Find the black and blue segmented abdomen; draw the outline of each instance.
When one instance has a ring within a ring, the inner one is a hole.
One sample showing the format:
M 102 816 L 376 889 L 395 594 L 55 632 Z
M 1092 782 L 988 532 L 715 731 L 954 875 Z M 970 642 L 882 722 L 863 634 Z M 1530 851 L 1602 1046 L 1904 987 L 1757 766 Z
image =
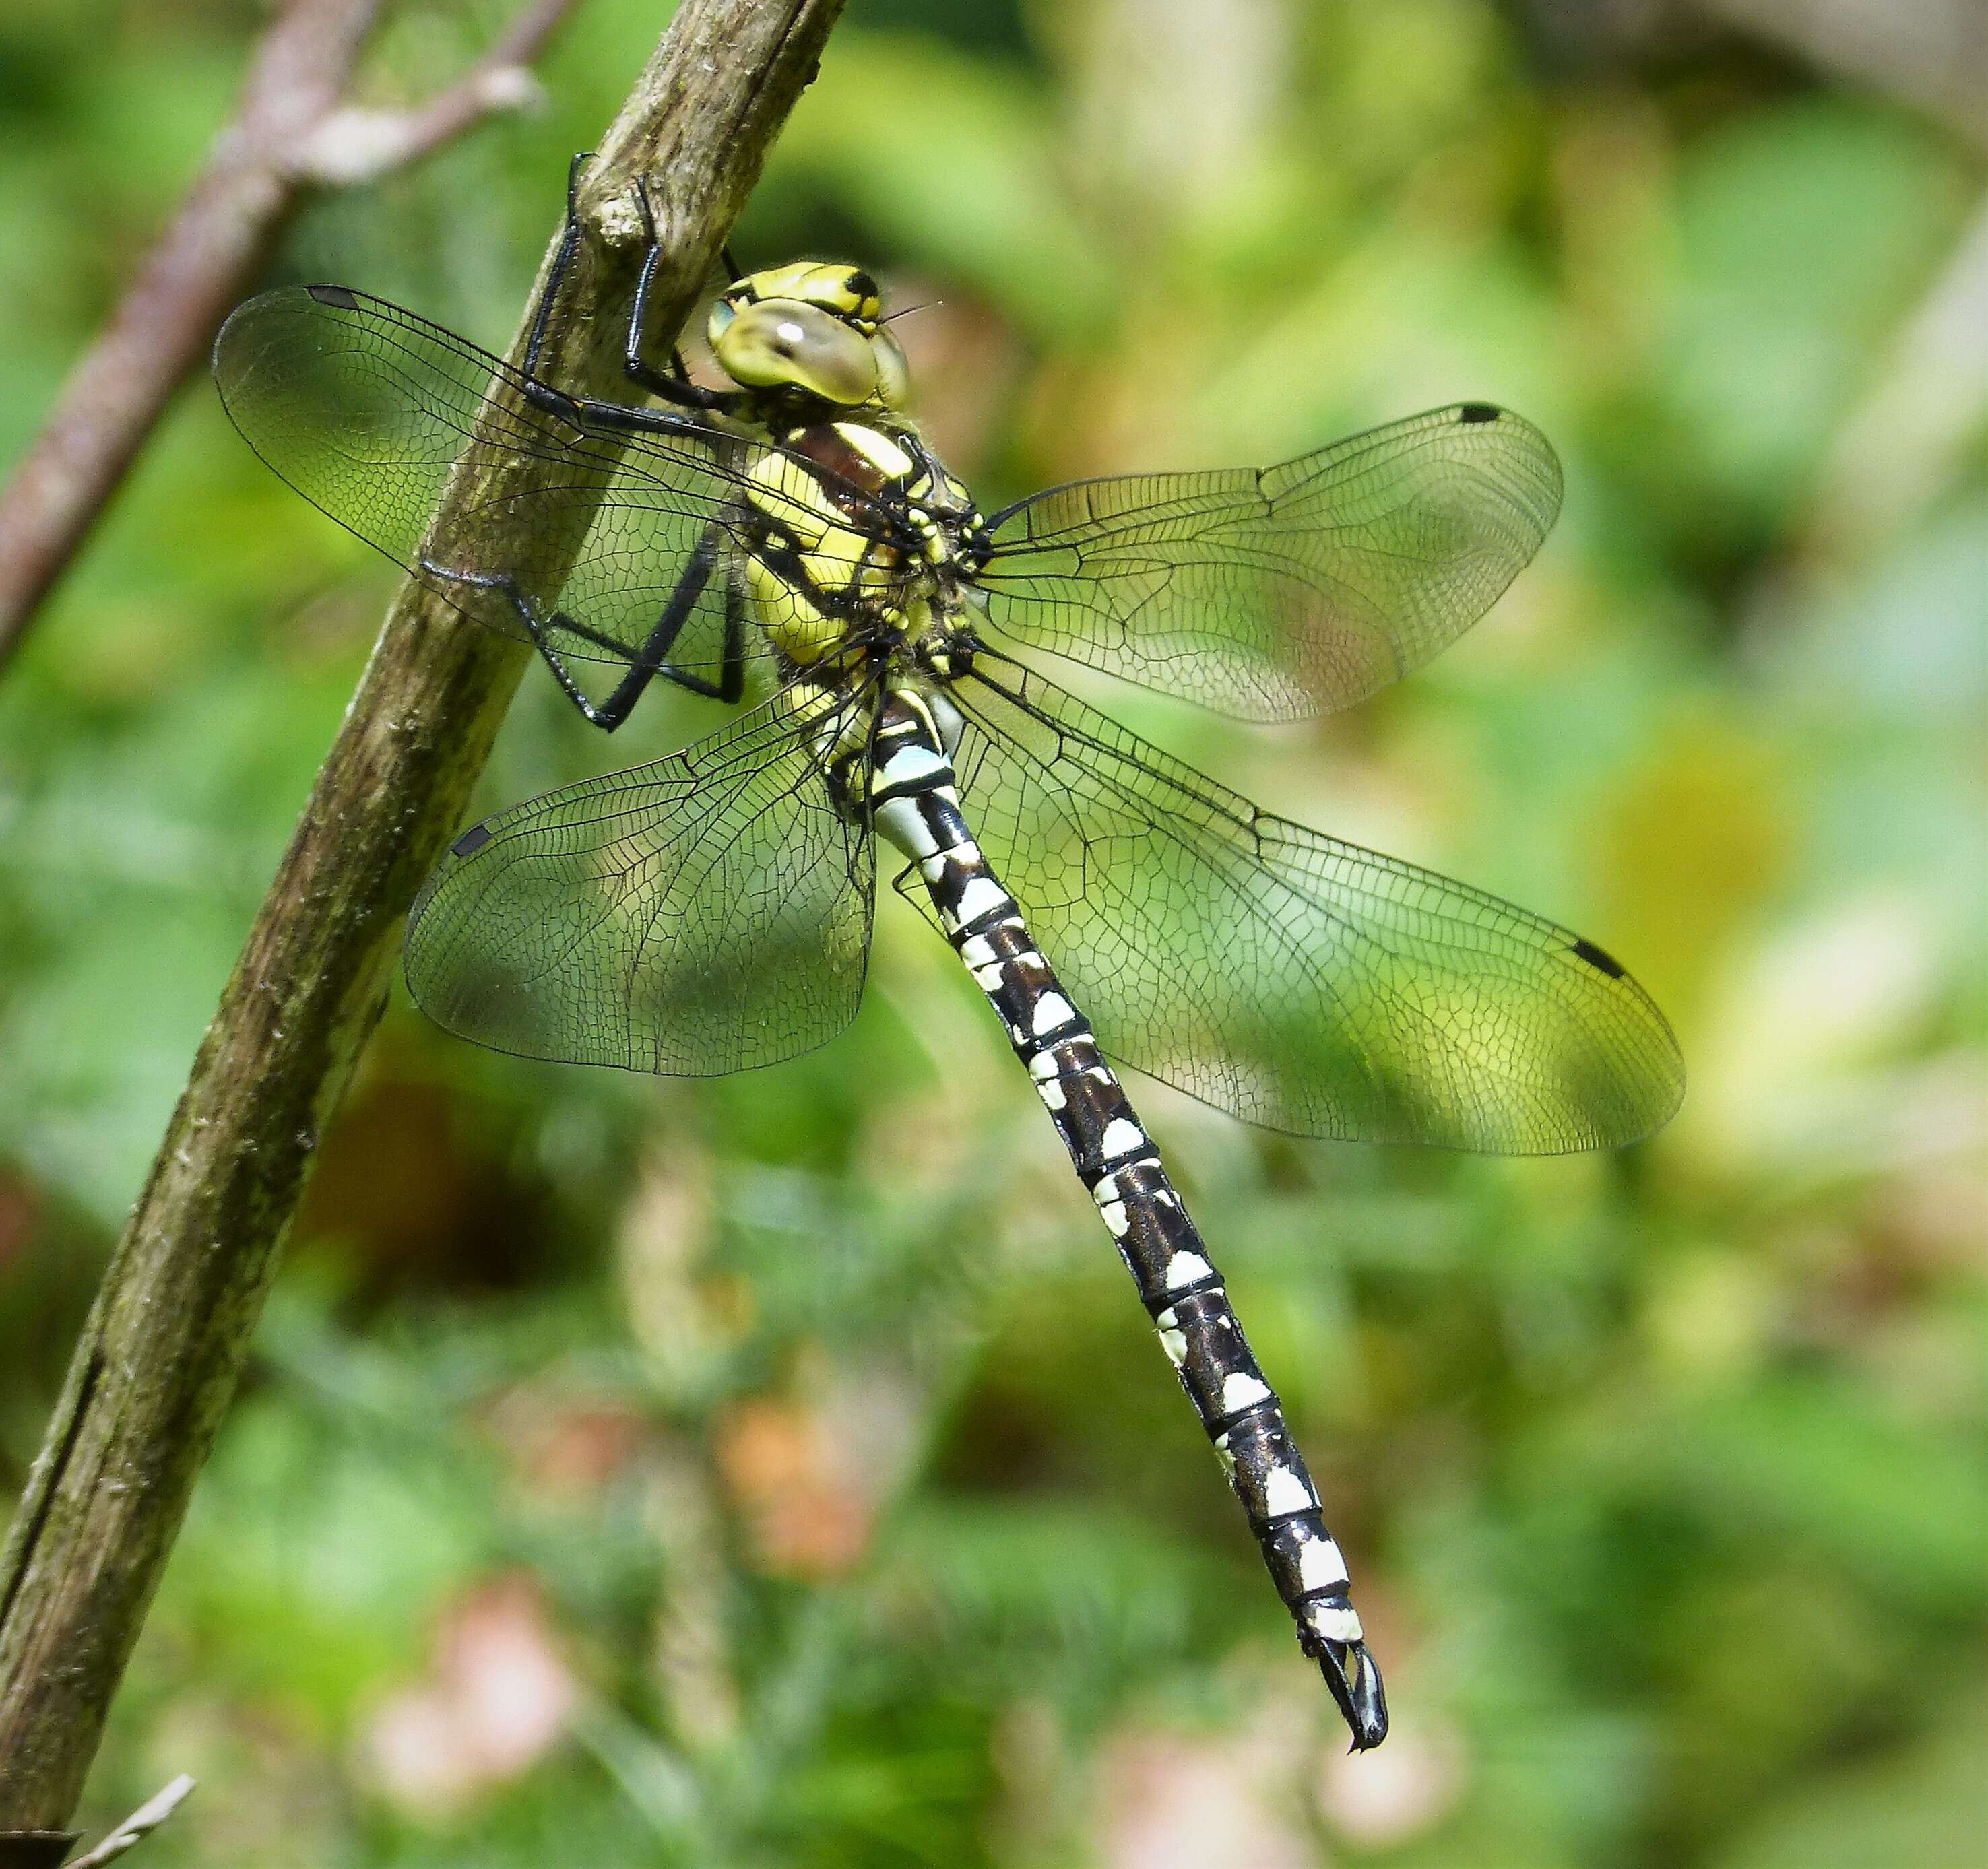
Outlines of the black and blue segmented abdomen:
M 1167 1353 L 1243 1505 L 1275 1585 L 1351 1726 L 1357 1749 L 1378 1745 L 1388 1727 L 1384 1690 L 1350 1597 L 1347 1570 L 1276 1396 L 1254 1358 L 1216 1269 L 1118 1079 L 1100 1053 L 1091 1029 L 1030 937 L 1024 917 L 975 844 L 963 816 L 938 711 L 944 701 L 908 688 L 886 694 L 876 730 L 870 803 L 876 830 L 914 860 L 949 939 L 995 1009 L 1132 1275 Z

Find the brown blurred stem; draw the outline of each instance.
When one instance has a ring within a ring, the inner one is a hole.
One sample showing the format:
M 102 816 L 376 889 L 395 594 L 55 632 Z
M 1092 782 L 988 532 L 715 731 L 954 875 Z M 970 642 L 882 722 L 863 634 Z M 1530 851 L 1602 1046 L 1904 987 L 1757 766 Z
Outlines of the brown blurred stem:
M 366 182 L 428 154 L 494 113 L 529 100 L 535 91 L 527 67 L 577 0 L 531 0 L 485 56 L 427 103 L 403 113 L 362 110 L 341 102 L 386 0 L 287 0 L 253 53 L 238 104 L 171 223 L 150 252 L 103 332 L 73 370 L 47 421 L 0 492 L 0 666 L 12 654 L 41 601 L 76 555 L 181 383 L 204 359 L 223 315 L 254 286 L 297 210 L 314 189 Z
M 1893 95 L 1956 130 L 1979 149 L 1988 146 L 1988 15 L 1978 0 L 1915 0 L 1909 6 L 1890 0 L 1693 0 L 1700 11 L 1729 25 L 1790 48 L 1817 66 Z
M 473 628 L 418 585 L 404 585 L 248 940 L 88 1320 L 0 1562 L 0 1833 L 55 1830 L 69 1820 L 113 1692 L 241 1366 L 319 1137 L 384 1003 L 400 919 L 457 823 L 527 655 L 522 647 Z M 781 123 L 809 79 L 844 0 L 684 0 L 655 57 L 602 143 L 581 194 L 593 257 L 551 333 L 546 373 L 562 385 L 598 395 L 625 389 L 612 305 L 627 289 L 638 250 L 632 182 L 647 178 L 663 246 L 656 314 L 664 324 L 686 316 Z M 466 461 L 444 496 L 444 523 L 473 548 L 480 535 L 468 514 L 501 477 L 508 492 L 526 489 L 536 464 L 497 457 Z

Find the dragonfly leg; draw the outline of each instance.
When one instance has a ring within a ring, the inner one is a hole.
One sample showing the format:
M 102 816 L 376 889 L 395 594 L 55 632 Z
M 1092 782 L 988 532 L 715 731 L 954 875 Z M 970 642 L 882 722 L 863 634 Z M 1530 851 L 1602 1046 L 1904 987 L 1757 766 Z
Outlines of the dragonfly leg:
M 672 347 L 673 371 L 658 370 L 644 356 L 652 286 L 662 252 L 646 187 L 638 177 L 635 187 L 644 229 L 645 249 L 624 343 L 624 370 L 633 381 L 679 407 L 723 414 L 740 400 L 735 394 L 710 390 L 691 382 L 679 350 Z M 577 205 L 580 181 L 593 151 L 576 154 L 569 167 L 566 217 L 561 239 L 537 306 L 522 366 L 524 374 L 536 381 L 554 307 L 571 273 L 583 234 Z M 637 428 L 634 421 L 610 419 L 617 412 L 626 419 L 652 413 L 548 390 L 545 401 L 527 389 L 530 399 L 558 414 L 567 412 L 562 404 L 576 407 L 591 425 Z M 671 431 L 667 417 L 641 424 L 641 432 Z
M 735 557 L 725 563 L 725 614 L 719 678 L 715 698 L 729 704 L 739 701 L 744 693 L 747 595 Z
M 1090 1024 L 1076 1008 L 973 838 L 959 805 L 955 771 L 928 708 L 901 690 L 887 696 L 875 732 L 870 804 L 877 830 L 911 858 L 952 944 L 995 1009 L 1137 1284 L 1162 1344 L 1246 1512 L 1275 1588 L 1295 1623 L 1301 1649 L 1317 1663 L 1361 1750 L 1379 1745 L 1388 1729 L 1384 1688 L 1351 1602 L 1346 1563 L 1324 1520 L 1320 1500 L 1276 1396 L 1253 1357 L 1217 1270 L 1117 1076 L 1100 1053 Z
M 718 555 L 718 528 L 708 527 L 638 657 L 606 700 L 597 704 L 584 692 L 550 639 L 558 629 L 598 646 L 621 661 L 629 657 L 627 647 L 559 610 L 546 618 L 510 573 L 457 570 L 422 557 L 421 569 L 436 578 L 495 592 L 509 604 L 565 693 L 589 723 L 611 733 L 624 722 L 651 681 L 658 675 L 706 697 L 735 701 L 743 686 L 742 632 L 735 638 L 729 613 L 720 680 L 715 683 L 688 670 L 672 668 L 661 659 L 677 638 L 708 582 Z
M 577 211 L 577 192 L 581 174 L 593 152 L 576 153 L 569 165 L 566 216 L 560 242 L 536 307 L 522 367 L 526 375 L 536 377 L 549 326 L 551 313 L 570 273 L 582 235 Z
M 703 697 L 735 703 L 743 693 L 745 634 L 742 595 L 735 580 L 728 576 L 725 592 L 725 620 L 718 680 L 715 682 L 664 661 L 718 563 L 725 534 L 715 522 L 707 526 L 640 655 L 639 659 L 603 708 L 604 713 L 620 708 L 614 724 L 618 725 L 653 675 L 658 674 Z
M 682 407 L 705 411 L 729 412 L 742 400 L 738 393 L 715 391 L 691 381 L 679 350 L 671 346 L 672 370 L 659 370 L 647 362 L 644 354 L 654 280 L 663 254 L 656 230 L 653 208 L 645 184 L 638 177 L 634 190 L 644 224 L 646 248 L 632 302 L 624 346 L 624 368 L 630 379 L 665 400 Z
M 577 428 L 643 434 L 662 434 L 689 439 L 708 447 L 713 440 L 712 426 L 678 411 L 644 408 L 566 394 L 536 379 L 526 378 L 516 387 L 529 404 Z

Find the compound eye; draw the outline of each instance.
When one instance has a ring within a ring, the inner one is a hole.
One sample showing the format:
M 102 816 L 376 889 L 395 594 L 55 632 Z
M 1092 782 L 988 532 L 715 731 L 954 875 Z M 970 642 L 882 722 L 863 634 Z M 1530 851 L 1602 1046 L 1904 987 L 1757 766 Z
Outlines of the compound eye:
M 901 409 L 908 400 L 910 388 L 908 364 L 901 346 L 890 333 L 879 327 L 869 339 L 877 373 L 876 398 L 885 408 Z
M 718 364 L 735 381 L 751 387 L 797 387 L 841 406 L 855 406 L 873 398 L 877 386 L 877 361 L 867 340 L 829 312 L 796 299 L 766 299 L 740 309 L 720 327 L 715 314 L 710 339 Z
M 721 298 L 714 302 L 708 317 L 707 330 L 708 341 L 715 347 L 721 335 L 734 321 L 739 308 L 728 299 Z

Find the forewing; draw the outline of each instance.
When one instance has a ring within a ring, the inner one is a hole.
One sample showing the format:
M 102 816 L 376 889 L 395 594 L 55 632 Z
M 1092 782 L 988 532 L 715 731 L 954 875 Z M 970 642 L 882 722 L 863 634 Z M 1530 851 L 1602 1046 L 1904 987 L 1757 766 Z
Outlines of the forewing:
M 1371 431 L 1273 468 L 1086 480 L 1046 490 L 996 516 L 993 552 L 976 580 L 988 593 L 990 621 L 1015 640 L 1236 715 L 1263 721 L 1300 718 L 1351 705 L 1428 660 L 1483 614 L 1531 558 L 1557 515 L 1562 485 L 1558 463 L 1546 438 L 1523 418 L 1486 404 L 1441 408 Z
M 543 618 L 565 613 L 549 639 L 561 655 L 618 662 L 640 662 L 658 618 L 701 545 L 714 568 L 666 657 L 672 667 L 713 671 L 722 661 L 728 583 L 735 574 L 745 482 L 738 440 L 688 422 L 681 437 L 598 434 L 524 400 L 525 377 L 492 354 L 393 304 L 341 286 L 296 286 L 267 292 L 236 309 L 216 340 L 214 371 L 226 410 L 255 453 L 304 497 L 483 624 L 515 637 L 529 634 L 503 589 L 466 582 L 471 574 L 508 578 Z M 448 535 L 431 530 L 445 485 L 461 463 L 470 495 Z
M 1003 658 L 986 656 L 955 691 L 969 723 L 957 760 L 967 820 L 1107 1053 L 1248 1120 L 1293 1133 L 1517 1154 L 1549 1153 L 1625 1143 L 1665 1121 L 1682 1096 L 1682 1065 L 1666 1022 L 1642 990 L 1600 950 L 1566 931 L 1484 894 L 1266 813 Z
M 405 954 L 407 982 L 418 1004 L 443 1026 L 475 1042 L 525 1056 L 669 1074 L 712 1075 L 779 1061 L 825 1043 L 854 1016 L 864 978 L 874 893 L 872 840 L 833 809 L 815 748 L 823 724 L 799 725 L 778 696 L 691 747 L 657 763 L 566 788 L 500 813 L 459 838 L 424 889 L 411 918 Z

